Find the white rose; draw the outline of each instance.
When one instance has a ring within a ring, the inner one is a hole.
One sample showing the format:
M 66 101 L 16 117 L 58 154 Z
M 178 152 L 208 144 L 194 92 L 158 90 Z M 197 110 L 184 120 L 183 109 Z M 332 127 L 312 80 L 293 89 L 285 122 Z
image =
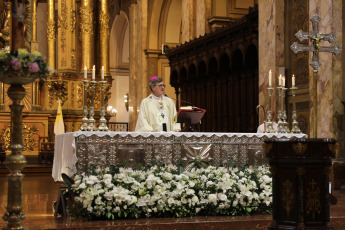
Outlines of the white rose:
M 99 196 L 98 196 L 95 201 L 95 203 L 99 205 L 100 204 L 102 204 L 102 198 Z
M 217 202 L 217 198 L 216 194 L 209 194 L 208 198 L 208 202 L 211 203 L 216 204 Z
M 103 179 L 112 179 L 112 175 L 110 174 L 104 174 Z
M 80 189 L 85 189 L 86 187 L 85 183 L 81 183 L 79 186 Z
M 193 204 L 194 203 L 198 203 L 199 201 L 198 197 L 197 196 L 193 196 L 192 199 Z
M 227 196 L 224 194 L 221 193 L 219 194 L 218 195 L 219 200 L 224 201 L 227 199 Z
M 187 189 L 186 193 L 187 195 L 191 195 L 195 193 L 196 192 L 192 189 Z

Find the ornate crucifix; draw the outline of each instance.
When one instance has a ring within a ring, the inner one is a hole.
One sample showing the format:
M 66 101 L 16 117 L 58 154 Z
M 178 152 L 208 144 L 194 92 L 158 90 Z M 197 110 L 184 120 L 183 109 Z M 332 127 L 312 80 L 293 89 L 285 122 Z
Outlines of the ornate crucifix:
M 313 52 L 312 61 L 310 64 L 314 69 L 313 78 L 313 95 L 314 99 L 313 104 L 313 137 L 317 139 L 317 86 L 318 70 L 321 65 L 319 58 L 319 52 L 326 52 L 333 53 L 337 55 L 342 51 L 342 48 L 336 44 L 336 45 L 328 47 L 320 46 L 320 41 L 327 41 L 333 43 L 337 36 L 332 32 L 328 34 L 320 34 L 319 29 L 319 23 L 321 19 L 316 13 L 310 20 L 312 23 L 312 28 L 313 30 L 309 33 L 300 30 L 294 35 L 301 41 L 308 39 L 312 42 L 311 46 L 299 44 L 295 41 L 290 47 L 295 54 L 301 51 L 306 51 Z

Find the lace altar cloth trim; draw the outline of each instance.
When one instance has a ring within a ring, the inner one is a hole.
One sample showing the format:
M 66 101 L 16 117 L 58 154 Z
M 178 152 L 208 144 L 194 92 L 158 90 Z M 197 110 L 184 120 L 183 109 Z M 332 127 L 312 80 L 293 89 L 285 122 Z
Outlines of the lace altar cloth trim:
M 175 164 L 181 159 L 185 169 L 193 168 L 194 158 L 200 158 L 203 162 L 207 164 L 227 166 L 231 164 L 242 165 L 248 163 L 248 153 L 252 150 L 261 150 L 263 142 L 267 138 L 290 138 L 294 137 L 298 138 L 307 137 L 305 134 L 255 133 L 206 133 L 190 132 L 186 133 L 180 132 L 82 132 L 78 132 L 56 135 L 53 170 L 52 175 L 55 181 L 61 181 L 61 173 L 72 175 L 74 171 L 81 172 L 91 165 L 98 166 L 107 166 L 127 162 L 127 166 L 132 166 L 138 163 L 147 164 L 154 160 L 166 163 L 171 163 Z

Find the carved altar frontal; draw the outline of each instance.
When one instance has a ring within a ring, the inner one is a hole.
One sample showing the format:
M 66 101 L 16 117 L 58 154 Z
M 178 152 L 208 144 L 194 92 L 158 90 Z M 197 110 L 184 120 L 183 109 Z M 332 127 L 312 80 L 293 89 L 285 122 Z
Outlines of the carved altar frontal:
M 284 134 L 230 133 L 162 133 L 107 132 L 77 132 L 75 135 L 75 146 L 77 162 L 76 163 L 77 171 L 81 172 L 90 166 L 105 166 L 121 164 L 125 162 L 127 167 L 135 166 L 139 163 L 143 165 L 150 164 L 152 160 L 169 164 L 176 164 L 181 161 L 185 169 L 192 168 L 196 158 L 197 159 L 207 165 L 224 166 L 236 165 L 241 166 L 248 163 L 253 162 L 253 157 L 258 153 L 262 153 L 262 145 L 267 138 L 278 138 L 307 137 L 303 134 L 296 135 L 288 134 Z

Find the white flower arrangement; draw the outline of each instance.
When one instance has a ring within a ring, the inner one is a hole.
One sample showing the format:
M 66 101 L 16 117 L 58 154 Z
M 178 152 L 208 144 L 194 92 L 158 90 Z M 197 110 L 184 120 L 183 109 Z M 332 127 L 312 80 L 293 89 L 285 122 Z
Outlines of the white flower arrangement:
M 163 167 L 154 166 L 145 171 L 135 170 L 127 168 L 120 168 L 116 174 L 113 166 L 102 169 L 98 168 L 92 172 L 96 175 L 76 175 L 72 187 L 72 192 L 74 199 L 72 214 L 76 216 L 91 219 L 107 219 L 153 217 L 183 217 L 201 215 L 247 215 L 257 212 L 263 213 L 270 212 L 272 200 L 272 180 L 267 166 L 250 166 L 243 169 L 217 167 L 209 166 L 208 168 L 194 169 L 190 172 L 179 174 L 176 167 L 170 165 Z

